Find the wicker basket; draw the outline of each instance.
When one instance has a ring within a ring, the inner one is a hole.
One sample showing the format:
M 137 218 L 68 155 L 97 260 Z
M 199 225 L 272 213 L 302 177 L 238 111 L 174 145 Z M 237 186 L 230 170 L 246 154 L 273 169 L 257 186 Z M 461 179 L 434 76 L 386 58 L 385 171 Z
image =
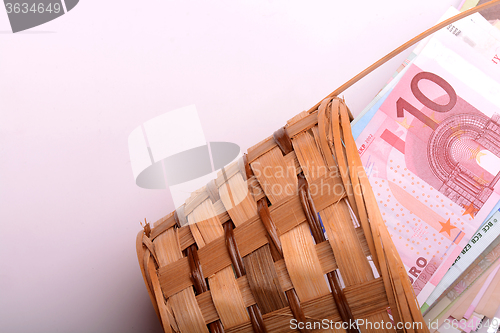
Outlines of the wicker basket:
M 388 308 L 395 322 L 423 322 L 405 271 L 381 218 L 371 189 L 361 164 L 351 132 L 349 110 L 342 99 L 326 98 L 317 111 L 300 113 L 270 137 L 250 149 L 244 158 L 226 168 L 204 188 L 194 193 L 184 206 L 155 224 L 154 228 L 139 233 L 137 241 L 138 256 L 150 296 L 166 331 L 195 332 L 288 332 L 300 327 L 305 333 L 308 327 L 340 329 L 343 322 L 348 331 L 356 331 L 354 321 L 362 319 L 373 326 L 359 324 L 361 331 L 381 331 L 381 322 L 392 324 Z
M 165 332 L 272 332 L 309 331 L 388 332 L 428 332 L 416 301 L 406 272 L 382 219 L 374 196 L 360 160 L 350 127 L 351 115 L 344 101 L 335 96 L 399 52 L 446 25 L 483 8 L 487 4 L 470 10 L 443 22 L 408 42 L 359 74 L 309 111 L 299 114 L 268 138 L 251 148 L 242 159 L 226 168 L 212 181 L 195 193 L 176 211 L 156 222 L 151 230 L 149 223 L 137 236 L 137 251 L 140 265 L 149 295 Z

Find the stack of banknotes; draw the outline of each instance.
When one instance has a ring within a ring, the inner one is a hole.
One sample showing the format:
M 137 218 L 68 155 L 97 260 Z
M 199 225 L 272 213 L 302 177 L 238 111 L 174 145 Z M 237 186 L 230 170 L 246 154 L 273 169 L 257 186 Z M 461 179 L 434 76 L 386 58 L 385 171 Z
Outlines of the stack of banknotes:
M 387 227 L 403 261 L 417 298 L 431 331 L 448 332 L 497 331 L 500 320 L 500 55 L 500 17 L 484 17 L 478 13 L 452 24 L 422 41 L 375 98 L 353 123 L 352 129 L 364 167 L 369 178 Z M 443 20 L 458 13 L 457 9 L 452 8 L 443 16 Z M 470 7 L 473 0 L 467 0 L 463 7 Z

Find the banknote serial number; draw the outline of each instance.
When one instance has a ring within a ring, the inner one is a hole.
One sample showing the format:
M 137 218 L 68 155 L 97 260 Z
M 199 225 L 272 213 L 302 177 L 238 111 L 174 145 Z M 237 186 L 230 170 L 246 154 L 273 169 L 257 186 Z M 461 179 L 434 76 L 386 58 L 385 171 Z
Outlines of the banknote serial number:
M 35 3 L 31 4 L 25 3 L 5 3 L 6 9 L 8 14 L 15 13 L 20 13 L 24 14 L 31 13 L 39 13 L 39 14 L 47 12 L 50 13 L 59 13 L 62 9 L 60 3 L 50 3 L 46 4 L 42 3 Z
M 453 35 L 458 36 L 461 34 L 461 30 L 457 28 L 457 27 L 452 24 L 451 24 L 447 26 L 447 28 Z
M 472 247 L 475 244 L 490 230 L 492 230 L 493 224 L 498 222 L 498 219 L 494 218 L 486 223 L 476 234 L 469 242 L 464 248 L 461 252 L 461 255 L 465 255 Z M 459 254 L 453 264 L 454 265 L 462 258 Z
M 371 133 L 366 139 L 364 143 L 359 147 L 358 152 L 361 156 L 368 147 L 372 141 L 373 141 L 374 137 Z

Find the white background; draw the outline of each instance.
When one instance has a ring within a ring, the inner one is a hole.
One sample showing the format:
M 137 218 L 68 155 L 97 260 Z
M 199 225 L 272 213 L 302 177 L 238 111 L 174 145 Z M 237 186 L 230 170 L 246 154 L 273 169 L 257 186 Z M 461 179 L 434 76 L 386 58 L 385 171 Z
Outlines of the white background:
M 173 204 L 167 190 L 144 190 L 134 184 L 126 140 L 132 130 L 149 119 L 174 109 L 192 104 L 197 106 L 207 141 L 227 141 L 239 144 L 244 150 L 268 136 L 296 114 L 309 108 L 351 77 L 391 50 L 434 24 L 450 5 L 458 6 L 459 0 L 305 1 L 224 0 L 220 1 L 110 1 L 82 0 L 72 11 L 56 20 L 22 33 L 12 34 L 5 11 L 0 8 L 0 332 L 160 332 L 161 328 L 147 294 L 136 258 L 135 237 L 144 218 L 153 222 L 172 211 Z M 407 55 L 409 50 L 344 93 L 348 105 L 355 115 L 365 107 Z

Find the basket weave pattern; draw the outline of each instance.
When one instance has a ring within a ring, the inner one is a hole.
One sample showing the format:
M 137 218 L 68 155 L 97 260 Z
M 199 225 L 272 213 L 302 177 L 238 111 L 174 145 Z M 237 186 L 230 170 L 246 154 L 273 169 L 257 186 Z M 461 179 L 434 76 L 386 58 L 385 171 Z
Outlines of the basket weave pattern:
M 377 203 L 362 167 L 350 128 L 350 112 L 342 99 L 326 98 L 316 111 L 300 113 L 272 136 L 251 148 L 243 159 L 222 170 L 217 178 L 192 195 L 183 206 L 138 234 L 137 253 L 147 289 L 165 332 L 292 332 L 290 321 L 317 323 L 325 319 L 335 322 L 347 322 L 361 319 L 372 322 L 390 322 L 389 308 L 394 322 L 423 322 L 404 268 L 386 229 L 377 207 Z M 360 326 L 362 332 L 392 332 L 396 329 L 378 329 Z M 425 324 L 419 329 L 400 329 L 396 331 L 427 332 Z M 329 328 L 323 332 L 336 331 L 358 332 L 354 328 L 341 329 Z M 305 328 L 300 332 L 311 332 Z

